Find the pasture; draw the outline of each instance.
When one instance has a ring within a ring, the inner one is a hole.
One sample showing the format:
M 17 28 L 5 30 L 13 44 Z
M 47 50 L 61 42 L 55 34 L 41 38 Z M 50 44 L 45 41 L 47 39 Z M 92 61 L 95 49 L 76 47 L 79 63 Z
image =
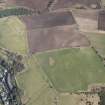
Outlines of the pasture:
M 41 67 L 48 77 L 48 78 L 52 83 L 55 88 L 56 89 L 60 92 L 71 92 L 81 90 L 86 90 L 89 84 L 98 83 L 105 83 L 105 75 L 104 77 L 105 70 L 104 66 L 100 59 L 97 55 L 93 50 L 94 49 L 88 48 L 69 48 L 71 49 L 54 50 L 56 51 L 42 53 L 38 54 L 35 56 Z
M 105 34 L 103 33 L 94 33 L 91 32 L 84 34 L 86 35 L 87 34 L 87 36 L 91 43 L 91 47 L 92 45 L 97 51 L 101 57 L 105 58 Z
M 53 102 L 56 95 L 56 93 L 54 89 L 49 88 L 49 84 L 46 81 L 46 77 L 43 73 L 43 69 L 42 71 L 41 68 L 38 64 L 36 58 L 33 56 L 30 58 L 25 59 L 25 63 L 27 64 L 26 69 L 26 71 L 25 72 L 18 75 L 17 76 L 17 82 L 19 87 L 22 91 L 22 103 L 28 105 L 55 105 L 54 102 Z
M 0 47 L 3 47 L 15 52 L 22 53 L 20 54 L 25 54 L 27 50 L 26 37 L 25 39 L 26 34 L 26 30 L 25 26 L 18 18 L 18 17 L 11 16 L 13 17 L 0 18 Z

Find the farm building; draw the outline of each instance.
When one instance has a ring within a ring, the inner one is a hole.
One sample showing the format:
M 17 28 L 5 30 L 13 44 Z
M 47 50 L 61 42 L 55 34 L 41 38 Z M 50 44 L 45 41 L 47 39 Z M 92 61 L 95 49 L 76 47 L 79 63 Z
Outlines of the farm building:
M 101 7 L 101 0 L 58 0 L 55 5 L 54 5 L 52 9 L 54 10 L 57 9 L 66 8 L 70 8 L 83 9 L 100 9 Z
M 105 31 L 105 10 L 103 10 L 99 12 L 98 21 L 98 29 L 101 30 Z
M 27 27 L 28 33 L 28 37 L 27 35 L 28 41 L 29 51 L 30 53 L 34 53 L 49 50 L 53 49 L 66 48 L 71 47 L 88 46 L 89 44 L 89 43 L 87 39 L 83 34 L 78 31 L 78 27 L 74 18 L 71 12 L 53 12 L 51 13 L 47 13 L 39 16 L 35 16 L 23 17 L 21 18 L 25 23 Z

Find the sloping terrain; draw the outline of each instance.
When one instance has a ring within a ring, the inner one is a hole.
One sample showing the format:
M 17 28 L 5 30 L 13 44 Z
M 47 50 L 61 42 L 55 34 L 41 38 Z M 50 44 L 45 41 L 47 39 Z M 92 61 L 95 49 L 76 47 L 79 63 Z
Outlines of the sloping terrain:
M 21 74 L 20 73 L 17 77 L 18 85 L 20 88 L 22 92 L 21 97 L 22 95 L 22 102 L 27 105 L 50 105 L 56 105 L 56 103 L 59 105 L 73 105 L 71 104 L 76 105 L 80 99 L 78 96 L 76 99 L 76 97 L 68 93 L 75 91 L 75 92 L 81 90 L 86 90 L 89 84 L 96 83 L 105 83 L 104 72 L 104 65 L 102 64 L 100 59 L 96 54 L 91 48 L 74 48 L 70 49 L 65 49 L 48 52 L 38 54 L 31 56 L 33 57 L 27 58 L 25 60 L 26 65 L 27 63 L 26 70 L 26 71 Z
M 16 8 L 12 8 L 4 9 L 0 10 L 0 18 L 12 16 L 19 16 L 28 15 L 32 15 L 33 13 L 34 12 L 30 9 L 22 7 L 18 7 Z
M 27 46 L 25 37 L 26 35 L 26 29 L 24 24 L 16 17 L 8 17 L 6 18 L 0 18 L 0 47 L 3 47 L 8 49 L 12 51 L 18 52 L 24 54 L 26 53 L 27 49 L 26 44 Z
M 40 52 L 48 50 L 63 48 L 73 47 L 77 47 L 82 46 L 80 47 L 89 46 L 89 42 L 87 38 L 81 33 L 78 31 L 78 27 L 75 20 L 70 11 L 66 11 L 68 12 L 55 12 L 47 13 L 43 15 L 38 16 L 34 16 L 24 17 L 20 19 L 26 24 L 26 26 L 28 31 L 27 37 L 28 41 L 29 53 L 33 53 Z
M 99 55 L 103 58 L 105 58 L 105 39 L 104 41 L 105 37 L 105 33 L 100 33 L 102 32 L 97 33 L 87 32 L 89 33 L 85 33 L 85 36 L 86 34 L 89 39 L 91 43 L 91 47 L 92 45 L 97 51 Z
M 105 55 L 105 40 L 104 42 L 105 37 L 104 33 L 94 33 L 88 32 L 84 33 L 79 31 L 92 31 L 97 29 L 97 22 L 98 9 L 100 9 L 100 0 L 55 0 L 56 2 L 51 9 L 55 11 L 48 13 L 44 13 L 44 11 L 48 10 L 49 0 L 9 0 L 8 5 L 14 4 L 16 6 L 23 6 L 35 9 L 43 13 L 39 16 L 35 16 L 13 17 L 9 17 L 0 19 L 0 47 L 4 47 L 12 51 L 20 53 L 25 55 L 24 62 L 26 66 L 26 69 L 16 77 L 18 84 L 21 93 L 22 103 L 26 105 L 78 105 L 78 98 L 73 97 L 70 92 L 75 92 L 80 91 L 87 90 L 88 85 L 95 83 L 105 83 L 105 78 L 104 74 L 105 72 L 105 68 L 102 59 L 100 59 L 100 54 L 104 59 Z M 58 13 L 56 10 L 61 9 L 66 8 L 76 8 L 80 10 L 73 10 L 73 16 L 71 11 L 64 12 L 59 11 Z M 30 57 L 30 54 L 38 52 Z M 27 54 L 27 50 L 30 52 Z M 90 47 L 96 48 L 94 49 Z M 79 100 L 81 100 L 80 98 L 79 96 Z
M 46 81 L 46 76 L 44 76 L 42 71 L 40 67 L 35 60 L 34 57 L 29 58 L 28 57 L 24 58 L 24 63 L 26 66 L 24 71 L 18 75 L 17 75 L 16 79 L 19 87 L 21 91 L 20 90 L 22 102 L 23 104 L 32 105 L 51 105 L 55 105 L 53 101 L 56 96 L 56 94 L 55 90 L 50 88 L 50 86 Z M 0 19 L 0 47 L 6 48 L 10 50 L 11 51 L 22 54 L 24 54 L 25 57 L 27 53 L 27 45 L 25 37 L 26 33 L 26 29 L 24 25 L 18 18 L 19 17 L 7 17 L 9 18 L 4 18 Z
M 102 1 L 102 5 L 105 6 L 105 0 L 100 0 Z
M 99 10 L 84 10 L 86 11 L 82 10 L 73 10 L 73 16 L 74 16 L 76 21 L 79 26 L 79 29 L 84 32 L 85 31 L 94 31 L 98 29 L 98 16 Z
M 88 8 L 93 9 L 97 9 L 101 8 L 100 2 L 102 1 L 100 0 L 57 0 L 57 2 L 53 7 L 53 9 L 57 9 L 66 8 L 73 8 L 71 7 L 76 8 L 80 8 L 84 9 Z
M 97 20 L 98 16 L 98 14 L 100 10 L 74 10 L 76 9 L 72 10 L 73 15 L 76 19 L 76 17 L 81 17 L 85 19 Z M 86 23 L 85 22 L 85 24 L 86 24 Z
M 40 65 L 48 77 L 49 79 L 57 90 L 61 92 L 69 92 L 81 90 L 86 90 L 89 84 L 96 83 L 105 83 L 105 79 L 104 74 L 105 73 L 104 69 L 105 69 L 103 64 L 100 59 L 96 54 L 93 49 L 89 48 L 72 48 L 70 49 L 55 50 L 57 51 L 48 52 L 36 55 L 36 57 Z
M 103 8 L 103 10 L 99 12 L 98 21 L 98 29 L 101 30 L 105 31 L 105 22 L 104 24 L 105 18 L 105 10 Z

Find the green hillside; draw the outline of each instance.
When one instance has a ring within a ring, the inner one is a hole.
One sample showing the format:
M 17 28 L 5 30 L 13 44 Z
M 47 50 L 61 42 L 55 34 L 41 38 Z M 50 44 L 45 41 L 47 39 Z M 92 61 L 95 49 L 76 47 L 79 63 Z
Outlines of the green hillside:
M 88 32 L 90 33 L 86 33 L 91 43 L 91 47 L 92 46 L 98 51 L 99 55 L 101 55 L 104 59 L 105 57 L 105 34 L 103 33 L 92 33 Z
M 40 67 L 37 63 L 36 59 L 35 59 L 33 55 L 32 57 L 25 60 L 27 65 L 26 70 L 24 73 L 18 75 L 17 78 L 18 83 L 19 87 L 22 91 L 23 95 L 22 93 L 22 101 L 24 104 L 31 105 L 56 105 L 53 103 L 54 97 L 56 97 L 56 93 L 55 90 L 50 88 L 48 83 L 46 81 L 46 77 L 43 73 L 43 72 Z
M 23 54 L 26 53 L 26 49 L 27 51 L 26 47 L 27 43 L 26 45 L 26 37 L 25 39 L 26 35 L 26 31 L 25 26 L 18 18 L 19 17 L 9 17 L 7 18 L 0 18 L 0 47 L 3 47 L 11 50 L 15 52 L 18 52 Z
M 83 90 L 87 89 L 88 85 L 94 83 L 105 83 L 105 75 L 104 77 L 105 70 L 104 66 L 100 59 L 93 50 L 94 49 L 88 48 L 70 48 L 72 49 L 67 49 L 56 51 L 48 52 L 36 55 L 36 57 L 40 65 L 48 77 L 49 79 L 57 90 L 61 92 L 69 92 L 74 91 Z

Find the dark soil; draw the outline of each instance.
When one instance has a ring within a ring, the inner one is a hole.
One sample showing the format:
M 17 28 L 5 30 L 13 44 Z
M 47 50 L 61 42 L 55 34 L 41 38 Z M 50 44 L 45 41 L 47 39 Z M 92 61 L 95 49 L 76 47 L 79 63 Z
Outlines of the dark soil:
M 57 26 L 69 25 L 76 24 L 76 22 L 71 12 L 54 12 L 50 13 L 46 13 L 38 16 L 27 16 L 19 18 L 26 24 L 28 30 L 30 30 L 38 28 L 48 28 L 52 27 Z

